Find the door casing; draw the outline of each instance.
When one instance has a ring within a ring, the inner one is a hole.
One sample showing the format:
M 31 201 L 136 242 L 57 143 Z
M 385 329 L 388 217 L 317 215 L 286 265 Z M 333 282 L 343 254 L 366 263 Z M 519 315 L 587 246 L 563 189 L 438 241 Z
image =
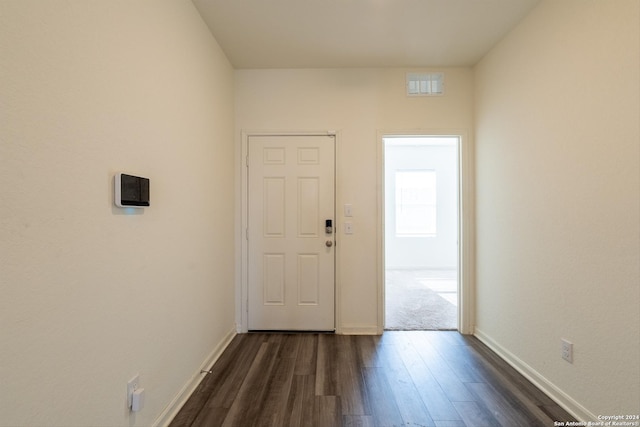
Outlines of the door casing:
M 425 137 L 432 136 L 449 136 L 459 138 L 458 155 L 459 169 L 458 190 L 459 194 L 458 213 L 459 220 L 458 229 L 458 275 L 459 279 L 458 306 L 458 327 L 460 332 L 464 334 L 474 334 L 474 325 L 473 262 L 474 258 L 473 247 L 473 197 L 471 181 L 472 171 L 472 149 L 466 130 L 412 130 L 410 131 L 379 131 L 377 137 L 378 158 L 377 177 L 378 208 L 377 271 L 378 315 L 378 333 L 382 334 L 384 330 L 385 318 L 385 252 L 384 229 L 385 222 L 384 213 L 385 196 L 384 191 L 384 138 L 407 136 Z

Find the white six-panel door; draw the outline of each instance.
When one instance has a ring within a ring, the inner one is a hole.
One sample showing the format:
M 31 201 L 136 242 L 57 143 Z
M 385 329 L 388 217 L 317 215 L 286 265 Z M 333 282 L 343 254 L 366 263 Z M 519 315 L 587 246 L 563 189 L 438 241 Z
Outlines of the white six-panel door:
M 334 197 L 335 187 L 335 137 L 327 135 L 301 136 L 249 136 L 248 144 L 248 330 L 334 330 L 335 292 L 334 277 L 335 263 L 335 202 Z M 327 232 L 326 220 L 331 220 L 334 230 Z

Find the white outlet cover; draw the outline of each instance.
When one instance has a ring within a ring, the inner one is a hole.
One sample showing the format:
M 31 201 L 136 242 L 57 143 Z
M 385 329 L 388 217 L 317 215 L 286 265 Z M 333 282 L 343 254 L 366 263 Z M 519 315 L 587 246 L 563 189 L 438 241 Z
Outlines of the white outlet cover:
M 133 393 L 131 409 L 132 412 L 137 412 L 143 409 L 144 407 L 145 396 L 145 392 L 144 388 L 137 388 Z
M 140 385 L 139 374 L 137 374 L 127 382 L 127 400 L 128 406 L 130 409 L 132 405 L 133 393 Z

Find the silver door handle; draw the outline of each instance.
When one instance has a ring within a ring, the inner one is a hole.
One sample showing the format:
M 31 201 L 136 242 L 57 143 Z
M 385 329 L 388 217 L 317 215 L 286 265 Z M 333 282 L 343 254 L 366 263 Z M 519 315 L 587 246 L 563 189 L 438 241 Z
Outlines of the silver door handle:
M 327 240 L 325 244 L 326 244 L 327 247 L 332 247 L 333 245 L 333 241 L 331 240 Z

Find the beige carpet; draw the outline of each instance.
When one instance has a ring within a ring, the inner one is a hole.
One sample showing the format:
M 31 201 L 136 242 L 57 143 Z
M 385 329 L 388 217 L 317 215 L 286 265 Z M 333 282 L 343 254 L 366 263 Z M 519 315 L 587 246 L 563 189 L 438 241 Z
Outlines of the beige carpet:
M 457 279 L 455 270 L 386 270 L 385 297 L 385 330 L 448 330 L 457 329 Z

